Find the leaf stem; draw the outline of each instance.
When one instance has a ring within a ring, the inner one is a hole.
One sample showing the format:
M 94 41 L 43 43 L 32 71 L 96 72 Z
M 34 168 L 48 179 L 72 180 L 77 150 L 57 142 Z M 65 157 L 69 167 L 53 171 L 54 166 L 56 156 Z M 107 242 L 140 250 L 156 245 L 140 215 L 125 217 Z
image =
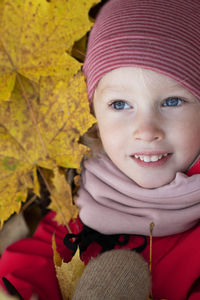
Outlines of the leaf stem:
M 38 195 L 33 195 L 30 200 L 27 201 L 23 206 L 21 210 L 21 212 L 24 212 L 27 208 L 29 206 L 36 200 L 37 196 Z

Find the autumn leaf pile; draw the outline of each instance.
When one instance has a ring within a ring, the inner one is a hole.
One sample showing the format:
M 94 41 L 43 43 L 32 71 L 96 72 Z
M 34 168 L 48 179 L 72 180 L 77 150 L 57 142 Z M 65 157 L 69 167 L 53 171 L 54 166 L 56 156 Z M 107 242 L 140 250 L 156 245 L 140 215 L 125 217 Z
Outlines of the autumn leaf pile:
M 90 29 L 92 24 L 88 16 L 89 9 L 95 4 L 95 0 L 14 0 L 0 0 L 0 225 L 14 212 L 19 212 L 22 204 L 27 199 L 28 191 L 32 191 L 35 195 L 40 196 L 40 184 L 38 178 L 38 173 L 42 177 L 51 195 L 51 207 L 58 212 L 58 220 L 64 222 L 76 215 L 76 209 L 72 204 L 71 190 L 66 181 L 63 170 L 70 168 L 79 168 L 81 160 L 88 150 L 85 146 L 79 143 L 79 139 L 96 120 L 90 115 L 85 82 L 81 70 L 82 64 L 72 56 L 72 49 L 74 42 L 80 40 Z M 47 169 L 53 174 L 51 182 L 50 182 Z

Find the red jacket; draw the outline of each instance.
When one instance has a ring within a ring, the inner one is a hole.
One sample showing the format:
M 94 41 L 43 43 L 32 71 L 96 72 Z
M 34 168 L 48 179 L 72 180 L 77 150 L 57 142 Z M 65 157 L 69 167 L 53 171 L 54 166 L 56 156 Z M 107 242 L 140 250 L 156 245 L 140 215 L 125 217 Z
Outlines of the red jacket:
M 38 294 L 40 300 L 60 300 L 62 299 L 54 268 L 52 256 L 52 234 L 55 233 L 58 250 L 66 262 L 72 259 L 72 252 L 64 246 L 63 239 L 67 231 L 65 227 L 59 226 L 52 220 L 55 213 L 51 212 L 43 219 L 33 237 L 16 242 L 7 248 L 0 259 L 0 279 L 4 276 L 16 287 L 25 300 L 29 300 L 31 295 L 34 293 Z M 154 299 L 158 300 L 162 299 L 173 300 L 200 300 L 200 224 L 194 228 L 183 233 L 165 237 L 153 238 L 153 251 L 152 270 L 153 292 Z M 84 255 L 83 260 L 87 263 L 92 256 L 95 257 L 101 250 L 99 246 L 93 242 Z M 122 248 L 132 249 L 141 244 L 141 237 L 132 236 L 128 244 Z M 79 220 L 75 223 L 69 224 L 74 233 L 78 233 L 82 226 Z M 147 246 L 141 254 L 149 262 L 149 238 L 147 238 Z M 2 280 L 0 283 L 3 286 Z

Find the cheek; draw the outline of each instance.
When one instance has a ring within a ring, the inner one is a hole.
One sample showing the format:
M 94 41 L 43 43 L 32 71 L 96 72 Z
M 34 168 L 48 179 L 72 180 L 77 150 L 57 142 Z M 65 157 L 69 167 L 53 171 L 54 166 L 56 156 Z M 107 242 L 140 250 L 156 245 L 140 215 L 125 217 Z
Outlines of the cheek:
M 101 140 L 105 150 L 113 151 L 115 151 L 117 152 L 121 147 L 121 145 L 124 145 L 126 137 L 125 136 L 123 132 L 123 129 L 119 122 L 115 123 L 116 122 L 112 122 L 106 121 L 108 122 L 99 122 L 98 124 L 100 136 Z
M 179 157 L 185 157 L 183 158 L 187 161 L 193 160 L 199 153 L 200 151 L 200 122 L 199 120 L 195 120 L 191 118 L 191 119 L 186 121 L 186 122 L 179 124 L 178 125 L 178 122 L 176 127 L 174 127 L 174 132 L 173 139 L 174 143 L 177 147 L 176 151 L 178 151 L 180 155 Z
M 199 145 L 200 143 L 200 114 L 199 114 L 196 116 L 192 117 L 185 122 L 184 127 L 182 133 L 183 137 L 191 143 L 191 147 L 194 142 L 195 145 Z
M 200 151 L 200 129 L 198 130 L 194 130 L 196 129 L 192 130 L 194 131 L 188 130 L 188 132 L 185 132 L 185 136 L 184 139 L 186 147 L 186 152 L 187 150 L 188 155 L 197 155 Z
M 199 132 L 200 134 L 200 113 L 198 109 L 196 113 L 193 108 L 193 110 L 187 112 L 183 111 L 180 118 L 180 116 L 178 116 L 166 124 L 168 129 L 168 135 L 174 138 L 175 141 L 176 139 L 178 144 L 180 142 L 187 143 L 187 142 L 191 143 L 194 141 L 196 144 L 198 140 L 198 136 L 200 140 Z

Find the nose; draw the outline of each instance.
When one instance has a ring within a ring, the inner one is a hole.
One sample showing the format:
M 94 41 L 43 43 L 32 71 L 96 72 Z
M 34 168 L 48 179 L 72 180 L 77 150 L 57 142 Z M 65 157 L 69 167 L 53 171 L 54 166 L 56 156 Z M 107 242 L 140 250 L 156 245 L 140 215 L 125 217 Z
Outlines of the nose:
M 144 121 L 138 124 L 137 128 L 134 129 L 133 135 L 136 140 L 139 140 L 148 142 L 159 141 L 163 139 L 164 139 L 165 135 L 164 131 L 159 125 L 152 121 L 150 122 L 149 120 L 148 122 Z

